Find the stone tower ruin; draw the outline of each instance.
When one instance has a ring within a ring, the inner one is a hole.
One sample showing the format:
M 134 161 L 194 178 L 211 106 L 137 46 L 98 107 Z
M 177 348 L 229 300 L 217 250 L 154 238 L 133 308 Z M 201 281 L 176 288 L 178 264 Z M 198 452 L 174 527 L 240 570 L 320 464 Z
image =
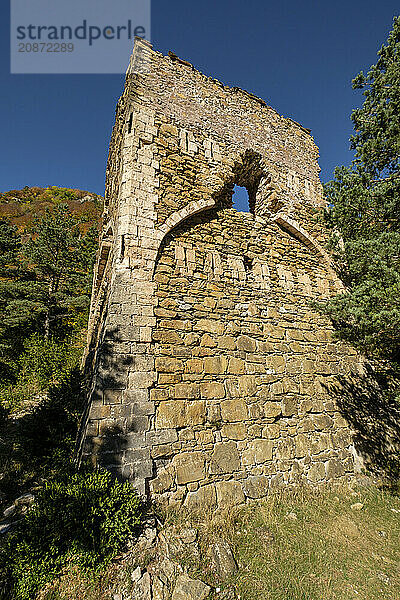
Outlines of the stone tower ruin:
M 331 324 L 312 307 L 312 301 L 327 298 L 342 289 L 325 250 L 326 235 L 316 217 L 324 204 L 317 161 L 318 150 L 309 131 L 288 118 L 284 118 L 254 95 L 206 76 L 175 55 L 163 56 L 144 40 L 136 39 L 122 96 L 118 103 L 107 168 L 104 222 L 94 282 L 89 330 L 88 359 L 91 375 L 90 399 L 83 426 L 81 455 L 133 482 L 140 493 L 170 503 L 223 505 L 265 496 L 271 486 L 301 483 L 315 484 L 352 477 L 357 459 L 349 427 L 336 402 L 337 379 L 358 368 L 360 360 L 353 349 L 331 339 Z M 241 213 L 232 208 L 232 194 L 235 183 L 248 189 L 250 213 Z

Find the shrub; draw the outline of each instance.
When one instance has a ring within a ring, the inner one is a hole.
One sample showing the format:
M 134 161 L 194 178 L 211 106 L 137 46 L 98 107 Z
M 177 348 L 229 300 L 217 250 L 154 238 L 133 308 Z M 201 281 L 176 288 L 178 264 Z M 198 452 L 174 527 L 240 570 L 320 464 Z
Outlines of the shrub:
M 46 339 L 38 334 L 33 335 L 25 340 L 23 351 L 14 365 L 18 371 L 15 380 L 10 383 L 0 382 L 0 401 L 2 405 L 13 410 L 24 408 L 24 403 L 41 394 L 53 386 L 62 384 L 67 380 L 72 369 L 79 364 L 82 352 L 81 333 L 74 331 L 70 337 L 60 340 L 53 338 Z
M 34 504 L 16 530 L 9 535 L 0 557 L 2 576 L 0 597 L 5 599 L 26 600 L 33 598 L 37 590 L 60 574 L 67 565 L 75 564 L 84 569 L 96 570 L 104 566 L 123 549 L 129 537 L 137 533 L 142 510 L 140 500 L 128 482 L 118 483 L 109 472 L 92 472 L 77 474 L 47 483 L 38 495 Z

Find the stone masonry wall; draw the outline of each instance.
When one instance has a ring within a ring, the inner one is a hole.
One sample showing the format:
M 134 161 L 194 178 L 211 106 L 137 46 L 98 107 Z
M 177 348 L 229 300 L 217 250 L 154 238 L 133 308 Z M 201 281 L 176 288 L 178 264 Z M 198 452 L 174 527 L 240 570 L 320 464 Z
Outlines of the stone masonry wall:
M 82 455 L 132 481 L 140 492 L 167 502 L 194 506 L 204 502 L 223 505 L 266 495 L 270 486 L 303 483 L 315 484 L 353 476 L 359 462 L 352 441 L 352 433 L 334 400 L 339 378 L 361 370 L 362 362 L 352 349 L 332 340 L 330 323 L 312 308 L 311 300 L 329 297 L 342 289 L 323 247 L 326 235 L 315 216 L 324 204 L 317 163 L 318 151 L 308 130 L 281 116 L 253 95 L 205 76 L 171 53 L 166 58 L 142 40 L 136 40 L 122 97 L 118 104 L 107 170 L 104 228 L 94 282 L 88 344 L 88 362 L 92 380 L 89 402 L 82 429 Z M 248 188 L 250 213 L 240 213 L 232 208 L 232 192 L 235 184 Z

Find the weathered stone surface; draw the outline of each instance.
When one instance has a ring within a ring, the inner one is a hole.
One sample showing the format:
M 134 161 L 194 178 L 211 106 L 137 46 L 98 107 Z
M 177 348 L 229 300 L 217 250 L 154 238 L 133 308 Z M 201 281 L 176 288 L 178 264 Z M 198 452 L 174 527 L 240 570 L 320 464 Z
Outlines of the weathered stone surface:
M 204 458 L 200 452 L 184 452 L 186 453 L 179 454 L 174 457 L 172 463 L 176 471 L 176 479 L 178 484 L 183 484 L 196 481 L 200 481 L 205 478 L 204 462 Z
M 280 403 L 278 402 L 266 402 L 263 407 L 264 411 L 264 415 L 269 418 L 274 418 L 278 416 L 282 413 L 282 408 Z
M 242 360 L 234 357 L 229 358 L 228 373 L 233 374 L 239 375 L 245 373 L 245 361 Z
M 215 444 L 214 452 L 213 452 L 210 463 L 210 473 L 215 474 L 228 473 L 232 473 L 240 468 L 240 460 L 238 451 L 235 442 L 231 441 L 232 442 L 226 442 Z
M 254 457 L 256 463 L 263 463 L 272 460 L 272 450 L 273 446 L 272 442 L 264 439 L 257 439 L 252 442 L 251 446 L 254 451 Z
M 182 361 L 178 360 L 174 358 L 166 357 L 160 357 L 155 359 L 155 367 L 158 372 L 163 372 L 174 373 L 178 371 L 183 370 L 183 366 Z
M 152 600 L 151 587 L 151 582 L 149 573 L 146 572 L 136 583 L 133 588 L 133 597 L 137 600 Z
M 245 440 L 247 432 L 244 424 L 240 423 L 228 423 L 222 426 L 221 432 L 223 437 L 234 440 Z
M 213 508 L 217 505 L 216 490 L 214 484 L 209 484 L 202 486 L 196 491 L 188 493 L 185 500 L 184 505 L 188 508 L 192 510 L 201 510 L 205 508 Z
M 224 384 L 217 382 L 206 382 L 200 384 L 201 396 L 202 398 L 211 399 L 220 399 L 225 397 L 225 393 Z
M 160 403 L 156 414 L 156 429 L 168 429 L 177 428 L 204 423 L 205 417 L 205 405 L 203 401 L 195 401 L 173 400 Z
M 315 483 L 319 481 L 320 481 L 326 477 L 325 469 L 325 465 L 322 463 L 316 463 L 311 466 L 311 467 L 307 475 L 310 480 Z
M 217 357 L 204 358 L 204 370 L 206 374 L 221 374 L 225 373 L 227 366 L 227 362 L 226 358 L 222 356 L 223 357 L 215 356 Z
M 241 396 L 245 398 L 255 395 L 257 389 L 257 385 L 255 376 L 251 375 L 244 375 L 239 378 L 239 392 Z
M 187 575 L 180 575 L 177 579 L 174 590 L 172 594 L 172 600 L 205 600 L 209 595 L 212 589 L 201 581 L 192 579 Z
M 249 352 L 254 352 L 256 349 L 256 344 L 255 340 L 246 335 L 243 335 L 239 336 L 236 343 L 238 351 L 239 350 L 241 350 Z
M 221 416 L 224 421 L 228 422 L 241 421 L 246 420 L 248 416 L 247 407 L 245 401 L 238 399 L 233 400 L 226 400 L 221 402 Z
M 241 483 L 236 481 L 220 481 L 215 484 L 217 499 L 218 506 L 221 508 L 232 506 L 236 506 L 244 502 L 245 500 L 244 494 L 242 488 Z
M 268 478 L 264 476 L 251 476 L 250 478 L 244 479 L 242 483 L 244 492 L 247 497 L 252 498 L 260 498 L 266 496 L 268 492 L 268 484 L 269 486 Z
M 152 493 L 155 494 L 161 493 L 167 490 L 172 486 L 173 482 L 173 476 L 168 470 L 164 470 L 157 475 L 157 477 L 150 482 L 150 485 Z
M 211 566 L 216 573 L 224 580 L 232 576 L 237 570 L 237 565 L 230 547 L 226 540 L 221 539 L 211 545 L 210 552 L 211 562 Z
M 328 479 L 333 479 L 341 476 L 344 475 L 345 470 L 342 462 L 338 459 L 332 459 L 327 461 L 326 466 L 326 475 Z

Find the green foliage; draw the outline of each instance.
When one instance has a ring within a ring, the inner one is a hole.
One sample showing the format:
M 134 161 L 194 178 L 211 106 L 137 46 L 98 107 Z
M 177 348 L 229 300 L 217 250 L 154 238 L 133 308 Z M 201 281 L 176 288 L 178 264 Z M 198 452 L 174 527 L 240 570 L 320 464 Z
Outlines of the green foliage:
M 3 598 L 13 598 L 17 600 L 27 600 L 34 597 L 35 591 L 61 573 L 62 569 L 71 564 L 76 564 L 83 568 L 94 570 L 104 566 L 124 548 L 129 537 L 135 534 L 140 523 L 141 505 L 138 497 L 128 482 L 122 483 L 116 482 L 108 471 L 76 474 L 47 483 L 39 494 L 33 506 L 21 523 L 16 531 L 9 535 L 0 557 L 3 579 Z
M 22 352 L 15 362 L 17 373 L 14 383 L 0 387 L 0 401 L 3 406 L 10 409 L 15 408 L 55 385 L 60 384 L 66 381 L 72 369 L 76 368 L 79 364 L 82 348 L 77 334 L 68 337 L 60 341 L 52 337 L 47 339 L 36 333 L 24 341 Z
M 87 309 L 90 301 L 90 287 L 87 276 L 93 265 L 93 256 L 98 242 L 91 232 L 83 239 L 80 231 L 79 222 L 69 211 L 67 205 L 58 205 L 51 211 L 47 209 L 43 217 L 35 221 L 31 237 L 26 246 L 26 259 L 29 263 L 29 268 L 38 287 L 36 312 L 42 317 L 44 334 L 47 338 L 51 332 L 58 333 L 73 312 Z
M 0 219 L 0 500 L 7 502 L 39 483 L 46 482 L 33 507 L 6 538 L 0 553 L 0 598 L 17 600 L 34 597 L 38 589 L 71 564 L 91 571 L 103 566 L 122 549 L 128 537 L 134 533 L 140 518 L 139 500 L 128 484 L 119 484 L 107 473 L 75 474 L 73 456 L 78 427 L 84 406 L 83 381 L 79 366 L 83 345 L 83 332 L 86 326 L 98 232 L 94 220 L 85 209 L 86 192 L 55 188 L 26 188 L 18 192 L 0 195 L 2 214 L 17 212 L 18 227 L 9 219 Z M 98 217 L 100 202 L 93 213 Z
M 347 287 L 346 293 L 339 295 L 322 308 L 333 320 L 339 336 L 360 347 L 364 352 L 398 362 L 400 358 L 400 154 L 400 17 L 396 17 L 387 42 L 379 51 L 377 64 L 372 66 L 367 74 L 360 73 L 353 81 L 354 89 L 363 89 L 364 102 L 361 108 L 355 110 L 352 115 L 355 131 L 351 139 L 351 146 L 355 151 L 355 158 L 350 168 L 342 167 L 335 169 L 335 179 L 325 186 L 330 208 L 326 215 L 326 222 L 333 232 L 332 247 L 338 270 Z
M 81 348 L 80 330 L 85 329 L 90 301 L 92 276 L 98 233 L 95 225 L 82 227 L 82 218 L 72 214 L 67 205 L 58 203 L 52 209 L 46 208 L 41 216 L 35 218 L 29 232 L 19 233 L 16 227 L 6 220 L 0 221 L 0 398 L 17 406 L 27 397 L 38 392 L 59 379 L 60 369 L 63 362 L 68 370 Z M 77 350 L 77 340 L 80 346 Z
M 8 502 L 27 490 L 33 483 L 45 478 L 56 476 L 71 469 L 77 432 L 84 405 L 82 373 L 75 366 L 66 376 L 63 382 L 52 386 L 43 395 L 42 399 L 16 418 L 4 411 L 1 427 L 0 444 L 0 496 Z M 22 391 L 26 393 L 30 390 L 26 384 Z

